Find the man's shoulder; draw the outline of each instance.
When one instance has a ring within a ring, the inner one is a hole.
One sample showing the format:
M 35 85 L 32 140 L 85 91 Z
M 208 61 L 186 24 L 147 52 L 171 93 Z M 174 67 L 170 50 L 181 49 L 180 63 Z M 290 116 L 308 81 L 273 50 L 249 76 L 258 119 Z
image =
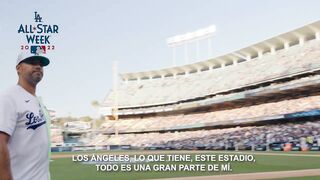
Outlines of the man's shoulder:
M 13 85 L 15 86 L 12 86 L 1 92 L 0 93 L 0 99 L 8 99 L 8 98 L 10 99 L 16 97 L 18 92 L 19 92 L 19 88 L 18 85 Z

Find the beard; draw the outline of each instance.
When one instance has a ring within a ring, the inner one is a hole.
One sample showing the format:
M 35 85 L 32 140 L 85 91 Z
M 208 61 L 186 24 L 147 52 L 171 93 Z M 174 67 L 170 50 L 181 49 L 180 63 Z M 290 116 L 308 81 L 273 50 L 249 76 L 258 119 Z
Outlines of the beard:
M 28 78 L 27 78 L 28 80 L 27 81 L 31 84 L 35 86 L 36 85 L 41 81 L 43 77 L 43 73 L 41 72 L 31 72 L 33 73 L 29 74 Z

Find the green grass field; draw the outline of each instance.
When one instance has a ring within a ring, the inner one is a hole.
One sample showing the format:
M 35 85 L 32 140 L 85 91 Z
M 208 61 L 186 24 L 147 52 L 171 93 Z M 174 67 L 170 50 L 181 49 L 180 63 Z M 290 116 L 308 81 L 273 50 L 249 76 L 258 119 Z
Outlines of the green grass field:
M 257 162 L 231 162 L 232 172 L 188 172 L 182 171 L 160 172 L 151 171 L 147 172 L 101 172 L 100 170 L 98 173 L 94 164 L 85 164 L 78 162 L 73 162 L 71 157 L 63 158 L 54 158 L 50 166 L 52 180 L 99 180 L 103 179 L 122 180 L 132 180 L 145 179 L 164 178 L 190 176 L 202 176 L 223 174 L 242 173 L 262 172 L 273 171 L 295 170 L 310 169 L 315 169 L 320 168 L 320 152 L 268 152 L 270 153 L 263 152 L 263 154 L 249 152 L 242 152 L 248 154 L 253 154 Z M 110 151 L 106 152 L 98 152 L 105 154 L 141 154 L 148 153 L 155 154 L 153 153 L 167 154 L 165 153 L 174 154 L 191 154 L 194 159 L 194 154 L 233 154 L 236 152 L 228 152 L 220 151 L 222 152 L 206 151 L 147 151 Z M 97 153 L 97 151 L 92 152 L 82 152 L 60 153 L 53 153 L 53 156 L 60 155 L 65 155 L 88 154 Z M 320 177 L 305 177 L 304 179 L 316 179 Z M 213 162 L 205 161 L 207 162 L 201 162 L 208 164 Z M 187 164 L 191 162 L 183 162 Z M 192 162 L 192 164 L 196 164 L 196 162 Z M 302 179 L 302 177 L 296 179 Z

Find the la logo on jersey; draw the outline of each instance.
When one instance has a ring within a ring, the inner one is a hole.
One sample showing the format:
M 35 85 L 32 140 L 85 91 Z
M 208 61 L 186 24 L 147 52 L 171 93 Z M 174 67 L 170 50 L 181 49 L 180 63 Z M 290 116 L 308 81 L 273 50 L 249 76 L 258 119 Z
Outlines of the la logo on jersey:
M 47 122 L 46 121 L 43 114 L 41 110 L 39 110 L 39 116 L 34 114 L 33 112 L 29 112 L 26 114 L 27 122 L 25 123 L 27 127 L 27 129 L 32 129 L 34 130 L 43 125 Z

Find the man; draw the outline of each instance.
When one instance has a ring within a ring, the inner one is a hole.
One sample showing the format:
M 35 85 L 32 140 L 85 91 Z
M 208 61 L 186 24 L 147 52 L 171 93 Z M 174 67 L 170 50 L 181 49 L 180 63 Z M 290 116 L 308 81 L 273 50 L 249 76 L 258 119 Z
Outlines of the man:
M 16 65 L 17 73 L 19 77 L 17 85 L 16 85 L 0 95 L 0 180 L 46 180 L 50 179 L 48 151 L 49 150 L 48 125 L 40 104 L 36 96 L 36 87 L 43 77 L 43 67 L 48 65 L 50 63 L 49 59 L 43 56 L 23 53 L 19 55 Z

